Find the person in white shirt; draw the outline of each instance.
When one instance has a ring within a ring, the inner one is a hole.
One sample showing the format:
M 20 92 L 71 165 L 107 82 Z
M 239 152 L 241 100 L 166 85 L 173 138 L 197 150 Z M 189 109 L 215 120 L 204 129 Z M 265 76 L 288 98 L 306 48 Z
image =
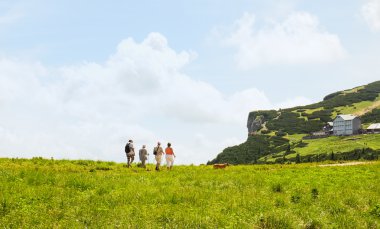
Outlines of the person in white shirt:
M 160 142 L 158 142 L 156 147 L 154 147 L 154 151 L 153 154 L 155 155 L 155 159 L 157 163 L 156 162 L 156 166 L 155 170 L 158 171 L 160 170 L 160 166 L 162 158 L 162 155 L 164 155 L 164 152 Z

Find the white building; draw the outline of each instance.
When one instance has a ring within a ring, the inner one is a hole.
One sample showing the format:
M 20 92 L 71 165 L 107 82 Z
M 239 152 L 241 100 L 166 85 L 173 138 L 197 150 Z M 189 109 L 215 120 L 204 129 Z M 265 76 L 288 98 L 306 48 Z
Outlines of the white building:
M 361 121 L 359 117 L 352 115 L 338 115 L 334 121 L 333 122 L 333 131 L 334 135 L 339 135 L 337 136 L 345 135 L 349 135 L 358 134 L 359 130 L 361 127 Z
M 376 124 L 371 124 L 367 129 L 368 132 L 376 133 L 380 133 L 380 123 L 374 123 Z

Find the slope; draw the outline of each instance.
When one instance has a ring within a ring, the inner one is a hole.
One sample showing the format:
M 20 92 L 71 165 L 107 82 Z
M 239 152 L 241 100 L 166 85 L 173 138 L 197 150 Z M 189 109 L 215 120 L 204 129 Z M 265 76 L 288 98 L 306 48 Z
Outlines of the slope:
M 268 163 L 278 162 L 283 163 L 287 161 L 302 161 L 336 159 L 346 159 L 348 160 L 361 158 L 370 159 L 377 158 L 380 151 L 380 144 L 374 144 L 368 145 L 367 142 L 380 142 L 380 135 L 369 136 L 361 134 L 360 139 L 356 139 L 332 137 L 325 139 L 303 140 L 302 138 L 314 132 L 321 131 L 326 124 L 333 121 L 338 114 L 354 114 L 360 116 L 364 128 L 375 122 L 380 122 L 380 80 L 370 84 L 343 91 L 336 92 L 326 96 L 323 101 L 313 104 L 286 109 L 259 111 L 254 111 L 249 114 L 247 124 L 249 136 L 246 142 L 240 145 L 227 148 L 209 163 L 217 163 L 226 162 L 235 164 Z M 276 137 L 276 143 L 273 143 L 273 137 Z M 360 157 L 357 155 L 359 150 L 361 151 Z

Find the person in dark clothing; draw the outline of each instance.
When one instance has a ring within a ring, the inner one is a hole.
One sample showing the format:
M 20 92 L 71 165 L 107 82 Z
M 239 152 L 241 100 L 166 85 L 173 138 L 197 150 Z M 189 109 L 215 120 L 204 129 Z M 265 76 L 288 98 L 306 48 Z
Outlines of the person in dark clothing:
M 145 165 L 147 158 L 148 154 L 146 148 L 145 144 L 144 146 L 143 144 L 142 149 L 139 150 L 139 158 L 142 164 L 140 165 L 144 168 L 146 168 L 146 163 Z
M 131 164 L 134 160 L 135 153 L 134 151 L 133 140 L 129 140 L 125 147 L 125 151 L 127 158 L 127 162 L 128 162 L 127 166 L 128 168 L 132 165 Z

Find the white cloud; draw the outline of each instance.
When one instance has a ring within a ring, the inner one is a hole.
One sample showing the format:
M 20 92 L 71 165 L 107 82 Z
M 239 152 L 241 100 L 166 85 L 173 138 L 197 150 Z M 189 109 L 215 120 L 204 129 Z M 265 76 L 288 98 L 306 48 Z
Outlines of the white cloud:
M 158 140 L 172 141 L 179 153 L 178 163 L 203 163 L 211 159 L 225 147 L 232 142 L 244 141 L 246 136 L 245 125 L 248 112 L 254 109 L 267 109 L 273 107 L 263 92 L 252 88 L 227 96 L 208 83 L 195 80 L 180 71 L 197 55 L 190 51 L 177 52 L 170 48 L 164 36 L 154 32 L 139 44 L 130 38 L 123 41 L 118 45 L 117 50 L 105 63 L 91 63 L 85 62 L 78 65 L 50 68 L 38 63 L 26 63 L 18 60 L 0 59 L 0 140 L 0 152 L 2 156 L 25 157 L 38 156 L 62 158 L 82 158 L 124 161 L 123 145 L 129 138 L 133 138 L 138 146 L 146 143 L 150 148 Z
M 223 40 L 223 44 L 237 48 L 237 53 L 235 57 L 239 68 L 244 70 L 248 70 L 261 65 L 276 64 L 301 64 L 334 62 L 345 57 L 346 53 L 337 35 L 327 32 L 319 23 L 318 18 L 306 12 L 297 12 L 290 15 L 282 22 L 275 22 L 262 28 L 255 28 L 255 15 L 246 13 L 241 18 L 235 22 L 233 32 Z
M 361 12 L 366 22 L 373 31 L 380 31 L 380 0 L 368 0 L 366 4 L 362 6 Z

